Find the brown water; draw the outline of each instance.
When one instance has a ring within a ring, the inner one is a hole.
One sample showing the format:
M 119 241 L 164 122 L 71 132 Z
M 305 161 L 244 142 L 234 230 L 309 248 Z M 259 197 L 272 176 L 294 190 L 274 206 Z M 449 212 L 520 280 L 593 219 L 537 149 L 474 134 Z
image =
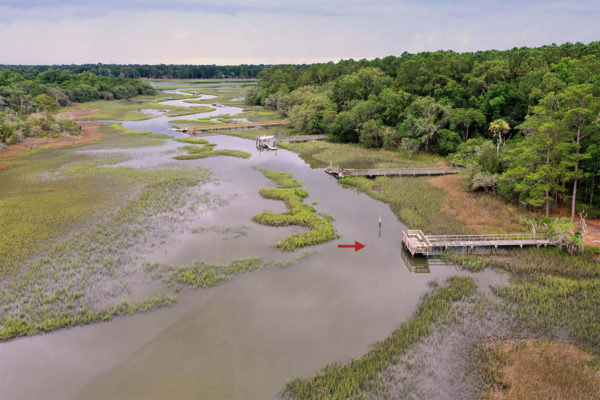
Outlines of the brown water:
M 235 258 L 257 256 L 267 259 L 293 259 L 303 252 L 283 253 L 270 246 L 296 228 L 273 228 L 252 223 L 251 217 L 264 209 L 283 211 L 283 203 L 261 198 L 257 191 L 272 184 L 255 167 L 291 172 L 310 193 L 307 204 L 317 201 L 316 210 L 330 212 L 335 218 L 334 225 L 342 239 L 307 249 L 318 253 L 284 268 L 277 268 L 251 273 L 214 288 L 184 291 L 179 294 L 179 302 L 172 307 L 103 323 L 14 340 L 0 345 L 0 394 L 3 399 L 24 398 L 239 398 L 262 399 L 275 397 L 286 381 L 295 376 L 311 376 L 327 362 L 345 361 L 365 353 L 371 345 L 387 336 L 413 313 L 430 280 L 443 280 L 459 271 L 450 265 L 427 265 L 428 273 L 413 273 L 402 260 L 401 231 L 406 228 L 384 204 L 351 189 L 345 189 L 321 170 L 312 169 L 295 154 L 284 150 L 273 152 L 255 152 L 254 141 L 224 136 L 214 136 L 209 139 L 220 147 L 244 150 L 253 153 L 249 160 L 225 157 L 190 161 L 185 166 L 201 166 L 219 171 L 220 183 L 208 188 L 229 200 L 227 205 L 211 212 L 190 216 L 191 226 L 212 228 L 196 234 L 187 229 L 175 233 L 169 242 L 147 253 L 147 260 L 183 264 L 194 260 L 228 262 Z M 127 163 L 135 168 L 172 163 L 172 150 L 182 145 L 171 142 L 163 146 L 134 151 Z M 506 278 L 488 271 L 475 275 L 481 286 L 503 282 Z M 356 239 L 367 246 L 360 251 L 336 248 L 338 244 L 352 244 Z M 151 129 L 158 132 L 169 132 L 163 121 Z M 221 233 L 228 227 L 244 232 L 239 235 Z M 378 231 L 379 214 L 383 222 L 382 235 Z M 134 130 L 136 123 L 128 123 Z

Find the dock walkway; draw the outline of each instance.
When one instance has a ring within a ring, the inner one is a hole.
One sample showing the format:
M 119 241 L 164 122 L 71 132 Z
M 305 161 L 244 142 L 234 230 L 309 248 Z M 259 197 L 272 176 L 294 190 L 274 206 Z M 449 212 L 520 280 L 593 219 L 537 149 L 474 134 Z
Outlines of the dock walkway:
M 403 232 L 402 241 L 407 250 L 413 255 L 418 254 L 429 255 L 440 254 L 450 249 L 460 252 L 464 252 L 471 251 L 475 248 L 483 248 L 496 249 L 499 247 L 547 246 L 556 244 L 546 236 L 542 235 L 536 235 L 529 233 L 507 234 L 479 235 L 425 235 L 421 230 L 409 230 Z
M 303 142 L 317 140 L 326 140 L 328 136 L 329 135 L 296 135 L 294 136 L 285 136 L 277 137 L 276 135 L 276 140 L 279 142 Z
M 427 176 L 438 175 L 457 174 L 461 172 L 459 169 L 453 168 L 395 168 L 373 169 L 347 169 L 336 167 L 327 167 L 325 172 L 337 178 L 342 178 L 350 176 L 365 176 L 369 177 L 380 176 Z
M 288 122 L 284 120 L 276 120 L 274 121 L 252 122 L 235 123 L 227 124 L 218 124 L 197 126 L 193 126 L 186 129 L 180 130 L 187 132 L 200 132 L 220 130 L 242 129 L 257 128 L 263 127 L 278 126 L 283 125 Z

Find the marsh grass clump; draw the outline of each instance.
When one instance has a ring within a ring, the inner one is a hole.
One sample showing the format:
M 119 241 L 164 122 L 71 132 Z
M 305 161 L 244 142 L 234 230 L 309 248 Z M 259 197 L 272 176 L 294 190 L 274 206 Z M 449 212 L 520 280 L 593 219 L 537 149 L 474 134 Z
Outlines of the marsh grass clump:
M 436 289 L 430 294 L 424 295 L 419 306 L 411 319 L 404 323 L 389 336 L 381 342 L 377 343 L 368 353 L 345 364 L 329 364 L 311 378 L 296 378 L 287 382 L 282 392 L 282 396 L 287 399 L 338 399 L 359 398 L 361 394 L 376 385 L 381 371 L 391 364 L 397 362 L 407 348 L 432 332 L 435 322 L 451 311 L 453 302 L 466 299 L 474 294 L 476 290 L 476 285 L 472 278 L 455 276 L 449 279 L 448 285 Z
M 66 310 L 54 315 L 49 315 L 41 321 L 28 321 L 22 318 L 8 318 L 3 321 L 3 326 L 0 330 L 0 341 L 6 341 L 21 336 L 38 334 L 77 325 L 84 325 L 97 322 L 109 321 L 116 317 L 131 315 L 138 312 L 145 312 L 154 309 L 170 305 L 177 301 L 177 297 L 167 295 L 150 298 L 136 303 L 122 302 L 112 307 L 105 308 L 100 310 L 95 310 L 91 308 L 83 309 L 76 312 L 70 310 Z
M 448 262 L 459 264 L 461 268 L 467 270 L 471 272 L 478 272 L 483 270 L 490 266 L 488 259 L 476 257 L 476 258 L 469 255 L 460 254 L 456 254 L 451 252 L 448 252 L 441 255 L 442 259 Z
M 184 146 L 183 149 L 187 151 L 188 154 L 197 154 L 205 152 L 210 152 L 214 146 L 204 145 L 206 146 L 199 146 L 187 145 L 189 146 Z
M 183 284 L 198 288 L 205 288 L 217 285 L 234 277 L 241 274 L 274 266 L 285 266 L 289 264 L 279 260 L 269 261 L 265 261 L 257 257 L 250 257 L 252 258 L 236 259 L 228 264 L 213 264 L 202 261 L 196 261 L 188 265 L 178 266 L 172 266 L 161 264 L 147 264 L 144 268 L 147 273 L 156 279 L 161 279 L 175 288 L 179 284 Z
M 247 235 L 247 231 L 248 227 L 246 226 L 239 226 L 225 227 L 212 226 L 208 227 L 202 227 L 192 228 L 191 231 L 193 233 L 203 233 L 212 232 L 222 234 L 224 240 L 235 239 Z
M 181 138 L 176 138 L 175 140 L 179 142 L 185 143 L 198 144 L 203 144 L 205 145 L 209 144 L 209 141 L 205 139 L 199 138 L 187 137 L 183 137 Z
M 250 158 L 250 154 L 246 152 L 238 150 L 225 149 L 221 149 L 212 151 L 210 149 L 207 151 L 201 151 L 189 154 L 175 156 L 174 159 L 181 160 L 186 160 L 199 159 L 220 156 L 229 156 L 241 158 L 246 159 Z
M 292 175 L 290 174 L 272 170 L 260 169 L 264 176 L 274 181 L 281 188 L 298 188 L 302 186 L 299 181 L 293 179 Z
M 302 203 L 309 193 L 301 187 L 300 183 L 292 178 L 291 174 L 263 169 L 262 171 L 265 176 L 278 184 L 279 188 L 264 188 L 260 190 L 261 196 L 265 198 L 284 201 L 287 207 L 287 212 L 280 214 L 275 214 L 270 211 L 266 211 L 253 217 L 253 221 L 261 224 L 275 226 L 286 226 L 295 225 L 305 227 L 310 231 L 294 233 L 277 243 L 277 247 L 286 251 L 291 251 L 302 247 L 319 244 L 335 239 L 336 235 L 332 223 L 333 218 L 318 216 L 314 207 Z
M 216 144 L 205 142 L 202 146 L 192 145 L 184 146 L 183 149 L 187 151 L 187 154 L 179 155 L 173 157 L 174 159 L 179 160 L 186 160 L 199 159 L 211 157 L 222 156 L 229 156 L 241 158 L 246 159 L 250 158 L 250 154 L 246 152 L 238 150 L 226 149 L 222 149 L 214 150 L 213 148 Z M 186 143 L 190 143 L 189 141 Z
M 138 131 L 129 129 L 122 127 L 121 123 L 113 123 L 109 126 L 114 130 L 124 134 L 141 135 L 148 136 L 146 137 L 157 139 L 168 139 L 172 137 L 165 134 L 148 131 Z M 158 142 L 161 144 L 164 142 Z

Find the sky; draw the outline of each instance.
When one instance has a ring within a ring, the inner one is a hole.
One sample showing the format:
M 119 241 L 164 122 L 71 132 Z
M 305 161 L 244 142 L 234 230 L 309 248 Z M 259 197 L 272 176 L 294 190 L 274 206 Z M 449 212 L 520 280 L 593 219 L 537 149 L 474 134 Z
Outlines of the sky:
M 587 43 L 600 39 L 600 0 L 553 1 L 549 0 L 466 0 L 462 1 L 440 0 L 407 1 L 403 0 L 308 0 L 304 1 L 268 0 L 0 0 L 0 64 L 142 63 L 153 64 L 247 64 L 307 63 L 382 57 L 410 52 L 443 50 L 470 51 L 580 42 Z

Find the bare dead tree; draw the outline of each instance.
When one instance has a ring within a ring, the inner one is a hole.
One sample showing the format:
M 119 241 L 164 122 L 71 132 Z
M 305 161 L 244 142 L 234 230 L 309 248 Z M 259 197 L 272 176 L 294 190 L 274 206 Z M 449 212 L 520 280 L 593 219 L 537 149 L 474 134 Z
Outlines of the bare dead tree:
M 586 212 L 582 210 L 578 213 L 580 218 L 580 231 L 581 237 L 580 252 L 584 252 L 584 244 L 586 235 L 588 232 L 587 224 L 586 220 L 587 216 L 587 212 Z

